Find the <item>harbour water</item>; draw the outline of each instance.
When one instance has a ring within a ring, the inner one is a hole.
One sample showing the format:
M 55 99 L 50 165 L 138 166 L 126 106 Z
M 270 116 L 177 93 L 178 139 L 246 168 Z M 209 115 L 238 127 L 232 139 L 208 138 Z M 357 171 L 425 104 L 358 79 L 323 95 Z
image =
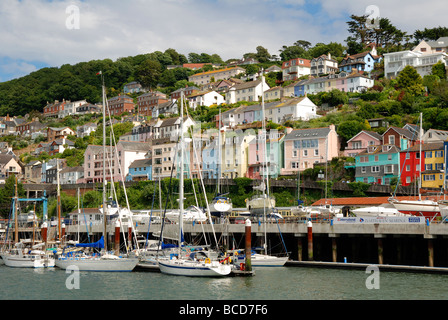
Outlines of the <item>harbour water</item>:
M 171 276 L 155 272 L 105 273 L 79 272 L 79 288 L 69 289 L 74 274 L 57 268 L 47 269 L 15 269 L 1 265 L 0 270 L 0 300 L 7 300 L 165 300 L 229 301 L 298 300 L 433 300 L 448 299 L 448 274 L 430 274 L 406 272 L 380 272 L 377 279 L 378 288 L 369 289 L 367 283 L 372 273 L 360 270 L 300 267 L 256 268 L 254 277 L 199 278 Z

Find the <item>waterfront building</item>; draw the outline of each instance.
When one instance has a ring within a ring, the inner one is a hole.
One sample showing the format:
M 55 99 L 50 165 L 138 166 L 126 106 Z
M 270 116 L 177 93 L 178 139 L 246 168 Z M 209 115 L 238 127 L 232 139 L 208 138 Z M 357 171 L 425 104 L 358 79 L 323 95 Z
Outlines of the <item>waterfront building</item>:
M 376 132 L 372 131 L 363 130 L 357 134 L 349 140 L 347 142 L 347 146 L 344 150 L 344 156 L 349 157 L 354 157 L 361 152 L 365 152 L 369 146 L 376 145 L 382 145 L 382 136 Z
M 407 149 L 413 146 L 418 143 L 418 134 L 407 129 L 391 126 L 383 133 L 382 138 L 383 144 L 395 145 L 397 147 L 401 150 Z
M 260 130 L 255 139 L 250 142 L 248 148 L 248 169 L 246 175 L 246 177 L 253 179 L 260 179 L 265 178 L 268 173 L 270 178 L 277 178 L 281 173 L 284 161 L 283 156 L 284 141 L 286 134 L 283 132 L 279 132 L 276 130 L 271 130 L 266 132 L 265 137 L 263 135 L 263 130 Z M 265 148 L 264 141 L 266 137 L 266 148 Z M 265 149 L 268 150 L 267 151 L 265 156 Z
M 382 185 L 390 185 L 392 179 L 398 177 L 400 172 L 400 150 L 397 146 L 390 144 L 386 144 L 384 145 L 376 145 L 368 146 L 366 151 L 356 155 L 355 160 L 355 180 L 358 182 L 370 183 Z
M 441 188 L 444 186 L 445 158 L 444 142 L 423 143 L 422 146 L 424 158 L 424 166 L 422 166 L 422 182 L 421 184 L 422 188 Z
M 231 179 L 239 177 L 245 177 L 248 167 L 248 147 L 250 142 L 256 139 L 255 132 L 252 130 L 247 130 L 243 132 L 242 130 L 232 130 L 225 133 L 222 151 L 222 166 L 221 170 L 223 177 Z
M 129 171 L 126 177 L 126 181 L 139 181 L 152 180 L 152 159 L 144 158 L 146 159 L 135 160 L 129 167 Z
M 340 143 L 334 125 L 329 125 L 331 126 L 323 128 L 301 129 L 293 130 L 286 135 L 284 142 L 284 166 L 281 170 L 281 175 L 297 175 L 299 171 L 305 170 L 309 168 L 313 168 L 314 164 L 331 161 L 331 160 L 339 155 Z

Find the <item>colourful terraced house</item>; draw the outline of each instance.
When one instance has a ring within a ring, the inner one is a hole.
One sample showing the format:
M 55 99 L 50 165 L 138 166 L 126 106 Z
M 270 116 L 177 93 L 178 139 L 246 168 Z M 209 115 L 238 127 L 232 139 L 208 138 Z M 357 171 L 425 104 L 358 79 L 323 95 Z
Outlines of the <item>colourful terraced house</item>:
M 355 158 L 356 163 L 355 166 L 355 178 L 357 182 L 371 183 L 383 185 L 390 185 L 393 178 L 399 176 L 400 164 L 399 153 L 400 149 L 394 145 L 373 145 L 368 147 L 366 151 L 358 154 Z

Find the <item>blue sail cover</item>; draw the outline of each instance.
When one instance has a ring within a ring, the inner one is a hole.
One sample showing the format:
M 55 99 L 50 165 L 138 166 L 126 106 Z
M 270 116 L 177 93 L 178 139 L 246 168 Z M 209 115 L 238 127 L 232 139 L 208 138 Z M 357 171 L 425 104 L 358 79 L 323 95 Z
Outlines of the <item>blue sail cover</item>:
M 93 243 L 89 243 L 75 244 L 76 247 L 85 247 L 100 248 L 104 248 L 104 239 L 102 236 L 101 239 L 98 241 Z

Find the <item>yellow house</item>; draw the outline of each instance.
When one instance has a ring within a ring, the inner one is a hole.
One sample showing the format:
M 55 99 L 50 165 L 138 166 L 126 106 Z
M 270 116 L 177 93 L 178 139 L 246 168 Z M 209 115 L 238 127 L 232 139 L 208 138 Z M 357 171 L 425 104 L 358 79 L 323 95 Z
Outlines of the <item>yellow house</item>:
M 444 184 L 444 171 L 445 167 L 444 146 L 444 142 L 437 142 L 431 143 L 423 144 L 424 166 L 422 174 L 422 188 L 441 188 Z

